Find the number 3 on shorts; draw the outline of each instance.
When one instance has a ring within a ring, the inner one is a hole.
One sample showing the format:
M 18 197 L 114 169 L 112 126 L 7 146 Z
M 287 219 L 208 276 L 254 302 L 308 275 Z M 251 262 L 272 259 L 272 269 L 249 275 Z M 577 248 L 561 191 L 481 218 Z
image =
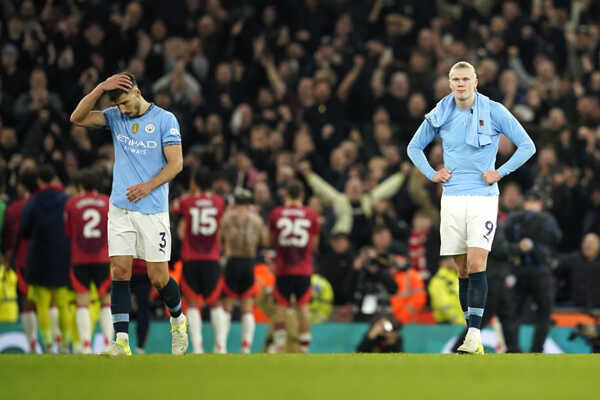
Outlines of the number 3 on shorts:
M 165 250 L 164 249 L 166 246 L 166 232 L 160 232 L 159 234 L 161 238 L 160 243 L 159 241 L 159 246 L 161 250 Z

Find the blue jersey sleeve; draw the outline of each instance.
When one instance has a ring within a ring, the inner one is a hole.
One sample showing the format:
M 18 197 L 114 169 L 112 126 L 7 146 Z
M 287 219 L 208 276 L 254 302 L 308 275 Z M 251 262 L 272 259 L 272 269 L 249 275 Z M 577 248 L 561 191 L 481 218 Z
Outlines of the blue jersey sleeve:
M 114 124 L 113 122 L 117 119 L 120 113 L 120 112 L 117 106 L 113 106 L 103 110 L 102 112 L 106 120 L 107 126 L 110 130 L 113 130 Z
M 433 140 L 435 138 L 436 132 L 427 120 L 424 120 L 410 142 L 407 148 L 407 152 L 410 159 L 417 167 L 428 179 L 432 180 L 435 171 L 428 162 L 423 151 Z
M 535 145 L 524 129 L 518 121 L 502 104 L 495 102 L 491 102 L 491 117 L 498 130 L 514 143 L 517 147 L 516 152 L 497 170 L 502 178 L 514 171 L 525 163 L 536 151 Z
M 162 123 L 161 132 L 162 137 L 161 139 L 164 146 L 179 144 L 181 144 L 181 139 L 180 128 L 178 122 L 176 118 L 172 113 L 166 112 L 161 122 Z

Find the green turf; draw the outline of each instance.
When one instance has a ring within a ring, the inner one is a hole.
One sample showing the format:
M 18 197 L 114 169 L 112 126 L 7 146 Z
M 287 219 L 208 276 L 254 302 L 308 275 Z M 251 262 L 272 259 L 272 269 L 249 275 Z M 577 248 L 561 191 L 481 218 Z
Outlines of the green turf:
M 175 357 L 167 355 L 145 355 L 109 359 L 96 356 L 52 356 L 0 355 L 0 399 L 52 399 L 105 400 L 160 399 L 164 400 L 211 399 L 273 399 L 284 400 L 307 399 L 361 399 L 368 400 L 391 399 L 504 399 L 560 399 L 599 398 L 598 390 L 595 384 L 600 368 L 600 355 L 497 355 L 475 356 L 398 354 L 394 355 L 210 355 Z

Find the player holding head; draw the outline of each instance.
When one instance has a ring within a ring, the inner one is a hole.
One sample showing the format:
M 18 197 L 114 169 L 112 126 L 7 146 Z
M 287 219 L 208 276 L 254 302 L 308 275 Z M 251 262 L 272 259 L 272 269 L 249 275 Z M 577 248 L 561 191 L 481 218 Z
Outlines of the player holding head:
M 181 222 L 180 232 L 183 231 L 183 239 L 181 253 L 183 264 L 181 287 L 187 306 L 187 315 L 190 326 L 190 334 L 194 353 L 203 353 L 201 329 L 202 320 L 200 312 L 203 301 L 211 308 L 211 321 L 216 337 L 222 337 L 222 331 L 224 327 L 222 321 L 222 308 L 219 301 L 223 285 L 223 280 L 221 276 L 220 255 L 220 248 L 217 235 L 219 226 L 225 207 L 225 202 L 223 198 L 211 192 L 212 180 L 211 170 L 201 166 L 194 174 L 191 183 L 189 192 L 174 202 L 173 207 L 174 213 L 184 216 Z
M 108 355 L 130 354 L 128 329 L 131 306 L 129 281 L 131 277 L 133 257 L 146 260 L 148 276 L 171 313 L 172 354 L 185 354 L 188 345 L 187 321 L 181 310 L 181 299 L 178 285 L 169 275 L 168 270 L 171 248 L 171 240 L 168 207 L 168 184 L 182 169 L 183 164 L 179 124 L 173 114 L 145 100 L 140 91 L 132 74 L 125 72 L 111 76 L 101 83 L 80 101 L 69 120 L 76 125 L 93 128 L 108 127 L 112 134 L 115 152 L 115 161 L 108 217 L 108 247 L 112 270 L 111 305 L 116 341 L 102 353 Z M 116 105 L 101 111 L 91 111 L 95 104 L 105 92 Z
M 220 240 L 224 247 L 227 260 L 224 276 L 224 290 L 226 297 L 224 301 L 224 319 L 225 328 L 223 336 L 215 338 L 215 352 L 226 353 L 226 342 L 234 301 L 240 299 L 242 334 L 242 353 L 250 353 L 255 327 L 255 322 L 252 310 L 257 290 L 254 280 L 254 271 L 257 249 L 263 236 L 264 225 L 262 219 L 251 208 L 253 196 L 251 191 L 238 187 L 234 192 L 234 205 L 224 213 L 219 232 Z
M 16 271 L 17 277 L 17 291 L 21 313 L 20 317 L 31 352 L 35 352 L 37 347 L 37 320 L 34 303 L 27 298 L 28 294 L 29 288 L 27 283 L 24 278 L 24 270 L 26 261 L 28 241 L 23 238 L 20 234 L 20 229 L 21 215 L 25 204 L 32 194 L 37 191 L 37 171 L 32 168 L 28 168 L 19 172 L 16 190 L 20 199 L 14 201 L 6 208 L 3 223 L 2 236 L 2 248 L 6 265 Z
M 504 106 L 476 92 L 478 82 L 474 67 L 469 63 L 462 61 L 453 65 L 449 73 L 449 83 L 452 93 L 441 100 L 432 111 L 428 113 L 408 146 L 408 155 L 425 176 L 434 182 L 443 184 L 443 194 L 441 204 L 441 245 L 440 254 L 453 256 L 458 267 L 459 279 L 459 297 L 469 328 L 463 345 L 458 348 L 459 353 L 483 354 L 480 336 L 480 325 L 487 298 L 487 282 L 486 271 L 487 259 L 495 233 L 498 209 L 498 181 L 525 163 L 535 152 L 535 146 L 523 128 Z M 436 172 L 426 159 L 423 149 L 439 134 L 442 141 L 444 165 Z M 517 150 L 509 160 L 496 171 L 495 164 L 500 132 L 504 134 L 517 146 Z
M 276 282 L 274 296 L 277 306 L 275 320 L 274 343 L 278 352 L 286 348 L 287 334 L 285 327 L 285 312 L 290 305 L 294 305 L 298 310 L 299 320 L 299 334 L 298 338 L 301 352 L 308 352 L 311 339 L 309 303 L 311 299 L 311 277 L 313 270 L 312 251 L 318 247 L 320 229 L 317 213 L 309 207 L 303 206 L 304 188 L 301 182 L 293 179 L 286 187 L 284 191 L 284 205 L 276 208 L 271 212 L 268 224 L 270 241 L 276 252 Z
M 69 199 L 65 206 L 65 231 L 71 242 L 71 266 L 70 273 L 71 285 L 77 294 L 76 324 L 82 346 L 82 354 L 91 354 L 91 336 L 93 329 L 91 325 L 89 307 L 90 301 L 89 294 L 92 282 L 94 283 L 101 304 L 100 319 L 100 326 L 107 345 L 111 342 L 114 334 L 111 317 L 110 304 L 110 286 L 111 282 L 108 252 L 107 224 L 109 204 L 108 196 L 98 193 L 100 174 L 92 169 L 82 169 L 77 175 L 75 183 L 79 194 Z

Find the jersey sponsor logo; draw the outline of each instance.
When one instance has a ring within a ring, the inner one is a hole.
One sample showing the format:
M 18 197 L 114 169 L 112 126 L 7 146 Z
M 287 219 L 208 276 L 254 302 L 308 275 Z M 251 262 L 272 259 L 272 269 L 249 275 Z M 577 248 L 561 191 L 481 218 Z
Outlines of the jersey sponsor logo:
M 170 130 L 170 134 L 171 134 L 175 135 L 180 136 L 180 134 L 179 130 L 175 128 L 171 128 Z
M 155 130 L 155 128 L 154 124 L 150 123 L 151 124 L 147 124 L 144 129 L 149 134 L 153 133 Z
M 156 141 L 148 140 L 147 141 L 141 140 L 132 139 L 124 135 L 118 135 L 117 138 L 120 142 L 128 145 L 129 146 L 130 146 L 147 149 L 153 149 L 158 147 L 158 143 Z
M 138 133 L 139 129 L 139 122 L 138 124 L 137 122 L 133 124 L 131 128 L 131 133 L 135 135 L 136 134 Z

